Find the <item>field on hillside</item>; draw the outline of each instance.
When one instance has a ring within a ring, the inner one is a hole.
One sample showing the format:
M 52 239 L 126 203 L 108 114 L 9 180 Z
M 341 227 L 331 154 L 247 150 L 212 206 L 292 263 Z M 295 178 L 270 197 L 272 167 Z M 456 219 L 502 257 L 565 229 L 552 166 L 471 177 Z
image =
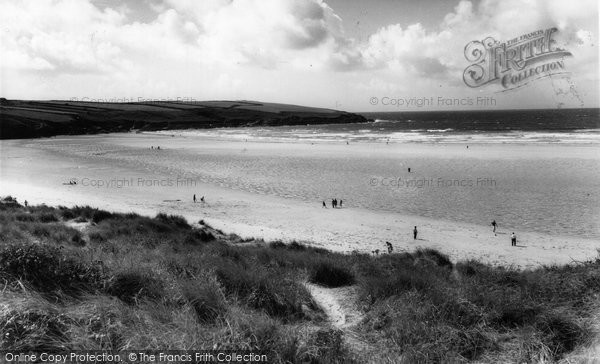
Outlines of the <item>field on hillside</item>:
M 162 101 L 121 102 L 59 101 L 25 101 L 0 99 L 0 139 L 29 138 L 58 135 L 67 135 L 119 132 L 134 130 L 168 130 L 194 128 L 229 127 L 263 125 L 295 125 L 364 122 L 368 121 L 364 117 L 340 111 L 292 105 L 246 101 L 190 101 L 184 102 Z

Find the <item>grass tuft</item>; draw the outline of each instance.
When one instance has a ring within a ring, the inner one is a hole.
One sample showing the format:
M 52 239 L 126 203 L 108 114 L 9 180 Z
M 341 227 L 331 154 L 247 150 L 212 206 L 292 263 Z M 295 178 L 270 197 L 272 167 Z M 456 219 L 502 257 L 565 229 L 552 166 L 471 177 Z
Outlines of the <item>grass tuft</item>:
M 310 282 L 322 285 L 328 287 L 339 287 L 353 284 L 355 280 L 353 274 L 346 269 L 331 261 L 322 261 L 312 268 L 309 279 Z
M 0 271 L 14 284 L 18 281 L 24 281 L 38 291 L 49 294 L 61 291 L 71 294 L 75 294 L 86 291 L 91 292 L 100 288 L 103 281 L 103 275 L 97 268 L 84 263 L 76 257 L 66 255 L 61 249 L 52 246 L 36 244 L 15 244 L 0 246 Z
M 129 305 L 137 304 L 142 299 L 158 300 L 164 297 L 164 286 L 162 282 L 150 272 L 136 269 L 130 269 L 118 273 L 109 279 L 106 291 L 109 294 L 118 298 Z

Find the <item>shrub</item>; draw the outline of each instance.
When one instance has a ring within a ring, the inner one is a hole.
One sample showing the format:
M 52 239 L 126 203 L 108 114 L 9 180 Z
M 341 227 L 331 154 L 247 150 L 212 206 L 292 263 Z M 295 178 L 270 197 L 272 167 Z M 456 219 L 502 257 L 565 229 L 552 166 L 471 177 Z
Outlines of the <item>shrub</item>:
M 543 340 L 553 354 L 555 359 L 560 358 L 560 356 L 575 349 L 576 345 L 581 342 L 583 338 L 589 336 L 589 330 L 578 323 L 572 318 L 563 314 L 555 313 L 544 315 L 544 317 L 536 323 L 536 327 L 544 334 Z
M 348 358 L 346 357 L 343 345 L 343 335 L 342 331 L 335 329 L 320 329 L 313 333 L 312 333 L 307 342 L 307 346 L 312 349 L 299 358 L 301 362 L 318 363 L 344 363 L 353 362 Z
M 17 213 L 19 214 L 15 214 L 14 216 L 17 221 L 24 222 L 33 222 L 36 220 L 34 215 L 29 213 Z
M 485 266 L 481 263 L 474 260 L 470 260 L 466 261 L 456 263 L 456 268 L 459 273 L 468 277 L 474 276 L 479 273 L 487 270 Z
M 495 323 L 498 325 L 509 328 L 517 327 L 521 327 L 528 324 L 533 323 L 538 315 L 541 311 L 541 308 L 537 307 L 533 307 L 523 304 L 523 302 L 513 304 L 509 304 L 504 307 L 500 308 L 501 312 Z
M 93 208 L 89 206 L 76 206 L 70 209 L 75 215 L 80 217 L 81 218 L 88 220 L 92 219 L 94 213 L 98 211 L 98 209 L 97 208 Z
M 60 213 L 63 219 L 68 220 L 74 219 L 76 217 L 75 213 L 72 210 L 65 208 L 61 209 L 60 208 Z
M 71 242 L 74 246 L 81 247 L 85 246 L 86 245 L 86 241 L 82 238 L 80 233 L 78 232 L 74 234 L 73 234 L 71 238 Z
M 93 223 L 98 223 L 104 220 L 109 219 L 113 217 L 113 214 L 107 211 L 101 210 L 95 210 L 91 215 L 91 219 Z
M 307 249 L 308 248 L 304 245 L 295 241 L 293 241 L 287 246 L 289 250 L 303 251 Z
M 269 247 L 273 249 L 279 249 L 286 248 L 286 244 L 281 241 L 277 240 L 279 241 L 274 241 L 270 243 L 269 242 Z
M 59 220 L 54 213 L 41 213 L 38 217 L 39 221 L 43 223 L 54 222 L 60 221 Z
M 101 243 L 107 240 L 105 238 L 100 232 L 92 232 L 88 234 L 90 241 L 94 242 L 95 243 Z
M 1 200 L 0 207 L 7 208 L 21 207 L 21 206 L 17 201 L 17 199 L 12 197 L 13 196 L 8 196 L 6 197 L 5 197 Z
M 49 293 L 59 290 L 69 293 L 77 293 L 83 291 L 94 291 L 101 286 L 103 278 L 101 273 L 96 267 L 85 264 L 73 257 L 66 256 L 59 248 L 38 244 L 24 244 L 22 245 L 9 245 L 0 247 L 0 271 L 16 280 L 21 280 L 27 283 L 40 292 Z
M 206 243 L 215 240 L 215 239 L 214 235 L 210 232 L 208 232 L 203 229 L 195 229 L 186 234 L 186 235 L 184 239 L 184 243 L 189 244 L 195 244 L 198 242 Z
M 26 311 L 10 310 L 0 315 L 0 334 L 2 338 L 0 341 L 0 349 L 22 352 L 56 352 L 63 351 L 70 340 L 67 335 L 69 326 L 71 320 L 65 316 L 52 311 L 24 310 Z
M 216 275 L 219 281 L 223 286 L 227 294 L 237 296 L 250 307 L 261 310 L 272 316 L 288 319 L 295 319 L 303 316 L 302 305 L 303 301 L 308 301 L 309 293 L 300 284 L 293 280 L 281 281 L 281 274 L 274 272 L 267 272 L 256 268 L 248 269 L 244 269 L 238 265 L 229 263 L 231 264 L 223 264 L 216 269 Z
M 403 269 L 396 269 L 392 274 L 384 276 L 371 276 L 365 277 L 360 281 L 361 293 L 364 300 L 369 303 L 373 303 L 379 300 L 400 294 L 406 291 L 413 290 L 421 292 L 426 292 L 437 284 L 436 278 L 432 274 L 428 274 L 421 270 L 410 267 L 406 267 Z
M 186 281 L 182 286 L 182 293 L 187 302 L 193 308 L 199 322 L 204 323 L 209 323 L 213 322 L 227 311 L 227 306 L 218 286 L 211 282 Z
M 442 267 L 447 267 L 452 268 L 453 265 L 449 257 L 438 251 L 434 249 L 419 249 L 414 253 L 415 257 L 420 258 L 425 258 L 430 260 L 434 262 L 437 266 Z
M 181 216 L 177 215 L 168 215 L 164 213 L 160 213 L 156 215 L 156 219 L 170 225 L 173 225 L 180 228 L 184 228 L 188 229 L 191 228 L 186 219 Z
M 164 285 L 160 280 L 148 272 L 144 272 L 137 270 L 130 270 L 126 271 L 120 272 L 110 278 L 106 291 L 109 294 L 119 298 L 124 302 L 130 305 L 135 304 L 141 299 L 149 299 L 153 300 L 162 298 L 164 295 Z
M 322 261 L 312 268 L 309 278 L 310 282 L 329 287 L 339 287 L 354 284 L 354 275 L 346 269 L 339 266 L 329 261 Z

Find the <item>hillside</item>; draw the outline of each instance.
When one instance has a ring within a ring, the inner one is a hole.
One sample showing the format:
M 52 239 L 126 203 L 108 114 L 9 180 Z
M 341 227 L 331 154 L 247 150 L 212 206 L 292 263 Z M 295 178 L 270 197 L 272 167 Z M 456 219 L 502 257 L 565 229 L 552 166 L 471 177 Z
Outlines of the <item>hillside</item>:
M 72 101 L 29 101 L 0 99 L 0 139 L 10 139 L 44 137 L 58 135 L 72 135 L 130 131 L 135 130 L 146 131 L 226 127 L 322 124 L 367 122 L 363 116 L 336 110 L 282 104 L 241 101 L 163 102 L 115 103 L 107 103 Z

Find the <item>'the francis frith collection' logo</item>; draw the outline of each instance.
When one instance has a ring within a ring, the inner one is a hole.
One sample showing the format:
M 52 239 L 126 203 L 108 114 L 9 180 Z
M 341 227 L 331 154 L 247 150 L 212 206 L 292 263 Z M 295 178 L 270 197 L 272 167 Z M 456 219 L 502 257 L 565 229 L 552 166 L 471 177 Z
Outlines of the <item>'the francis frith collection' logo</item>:
M 480 41 L 473 41 L 466 45 L 464 52 L 465 57 L 471 64 L 463 71 L 463 79 L 466 85 L 473 88 L 492 83 L 500 83 L 505 90 L 521 87 L 531 81 L 557 74 L 565 73 L 564 57 L 571 56 L 570 52 L 557 47 L 553 36 L 557 31 L 556 27 L 521 35 L 508 41 L 501 43 L 490 37 Z

